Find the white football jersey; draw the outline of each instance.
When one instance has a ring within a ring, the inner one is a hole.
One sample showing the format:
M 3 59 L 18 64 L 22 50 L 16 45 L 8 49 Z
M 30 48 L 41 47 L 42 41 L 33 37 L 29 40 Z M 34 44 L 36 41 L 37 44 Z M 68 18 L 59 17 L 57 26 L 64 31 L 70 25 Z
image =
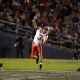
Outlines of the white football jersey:
M 44 35 L 42 29 L 39 27 L 36 31 L 36 32 L 33 42 L 37 43 L 35 44 L 37 45 L 42 43 L 43 37 Z

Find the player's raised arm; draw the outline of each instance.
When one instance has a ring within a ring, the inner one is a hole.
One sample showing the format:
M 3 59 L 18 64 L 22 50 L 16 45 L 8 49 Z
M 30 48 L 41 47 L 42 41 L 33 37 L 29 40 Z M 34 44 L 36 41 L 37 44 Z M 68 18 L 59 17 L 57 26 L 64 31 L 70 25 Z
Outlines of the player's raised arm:
M 54 29 L 53 27 L 47 27 L 48 29 L 46 33 L 46 35 L 47 35 L 55 30 Z
M 37 24 L 35 20 L 32 20 L 33 26 L 35 28 L 37 28 Z
M 48 35 L 45 35 L 44 33 L 43 39 L 43 43 L 47 43 L 46 42 L 48 38 Z

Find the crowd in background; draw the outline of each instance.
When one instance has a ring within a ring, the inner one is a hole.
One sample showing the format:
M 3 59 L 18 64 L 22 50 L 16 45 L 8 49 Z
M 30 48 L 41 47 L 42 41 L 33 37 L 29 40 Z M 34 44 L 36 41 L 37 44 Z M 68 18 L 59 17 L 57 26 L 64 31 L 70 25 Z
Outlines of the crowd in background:
M 10 22 L 17 23 L 24 26 L 29 27 L 27 26 L 32 26 L 32 23 L 31 25 L 33 18 L 37 23 L 39 27 L 39 24 L 44 23 L 45 26 L 49 25 L 48 24 L 54 28 L 53 34 L 55 34 L 52 36 L 60 38 L 65 37 L 70 38 L 68 39 L 72 38 L 76 38 L 76 40 L 79 36 L 80 26 L 80 2 L 79 2 L 76 0 L 0 0 L 0 20 L 4 20 Z M 71 23 L 73 24 L 77 24 L 77 28 L 75 28 L 79 31 L 78 32 L 74 29 L 74 25 L 71 25 Z

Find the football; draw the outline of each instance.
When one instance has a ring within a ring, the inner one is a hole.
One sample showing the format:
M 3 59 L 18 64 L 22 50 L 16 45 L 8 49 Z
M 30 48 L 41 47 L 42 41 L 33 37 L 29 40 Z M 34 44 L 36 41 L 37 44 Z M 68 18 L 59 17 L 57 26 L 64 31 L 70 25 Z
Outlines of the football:
M 54 29 L 51 25 L 50 27 L 46 26 L 47 27 L 44 27 L 47 32 L 48 29 L 50 33 L 54 31 Z
M 54 28 L 53 27 L 49 27 L 50 30 L 54 30 Z
M 49 27 L 50 32 L 54 31 L 54 28 L 53 27 Z

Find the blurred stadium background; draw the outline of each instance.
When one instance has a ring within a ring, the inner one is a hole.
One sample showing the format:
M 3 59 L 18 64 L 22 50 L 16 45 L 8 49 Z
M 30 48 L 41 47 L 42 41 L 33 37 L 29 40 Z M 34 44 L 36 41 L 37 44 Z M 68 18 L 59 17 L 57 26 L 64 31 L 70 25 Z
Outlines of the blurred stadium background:
M 72 64 L 72 67 L 74 64 L 74 69 L 72 70 L 78 70 L 76 69 L 80 67 L 79 59 L 80 59 L 79 47 L 80 49 L 80 1 L 78 0 L 0 0 L 0 63 L 3 63 L 4 67 L 7 69 L 11 68 L 9 65 L 12 63 L 13 63 L 16 57 L 16 50 L 14 46 L 15 42 L 15 38 L 17 34 L 21 34 L 24 40 L 23 43 L 24 44 L 23 55 L 25 56 L 23 60 L 25 62 L 25 58 L 26 58 L 28 62 L 27 63 L 29 63 L 28 59 L 30 55 L 31 47 L 31 43 L 35 34 L 35 30 L 32 26 L 32 20 L 34 20 L 37 22 L 38 26 L 43 22 L 46 27 L 49 22 L 50 24 L 50 26 L 54 28 L 54 30 L 53 32 L 49 34 L 49 36 L 48 40 L 46 44 L 43 44 L 43 57 L 44 59 L 62 59 L 62 62 L 60 62 L 60 66 L 61 66 L 64 60 L 67 59 L 64 63 L 64 65 L 68 65 Z M 72 72 L 74 73 L 69 73 L 70 76 L 68 76 L 68 74 L 63 72 L 63 73 L 61 74 L 65 76 L 63 77 L 59 74 L 61 76 L 57 76 L 59 75 L 53 76 L 52 79 L 50 78 L 41 78 L 40 80 L 53 80 L 53 77 L 56 79 L 54 80 L 61 80 L 59 79 L 66 80 L 64 79 L 73 80 L 75 77 L 75 80 L 79 80 L 79 74 Z M 5 73 L 7 72 L 1 72 L 0 70 L 0 75 L 3 76 L 1 80 L 5 77 L 5 74 L 3 75 L 1 73 Z M 8 66 L 7 64 L 9 59 L 11 61 L 12 58 L 12 62 L 10 62 Z M 46 65 L 50 65 L 47 62 L 49 61 L 46 60 Z M 70 65 L 66 67 L 70 67 L 69 71 L 71 69 L 72 69 Z M 9 75 L 6 79 L 5 80 L 9 79 Z M 50 72 L 46 72 L 49 74 L 47 75 L 48 77 Z M 36 79 L 29 79 L 32 80 L 38 80 Z M 57 72 L 52 73 L 55 75 L 56 73 Z M 75 67 L 75 63 L 76 65 L 78 67 Z M 54 68 L 54 66 L 52 70 L 56 69 Z M 25 79 L 20 79 L 23 80 L 27 80 Z M 67 60 L 71 60 L 71 64 L 70 61 Z M 68 69 L 62 68 L 66 70 Z M 57 60 L 54 62 L 56 63 Z M 25 63 L 21 62 L 24 64 L 26 64 Z M 53 60 L 49 60 L 51 61 L 53 61 Z M 34 73 L 33 77 L 35 75 Z M 20 61 L 22 60 L 21 58 Z M 67 63 L 65 62 L 68 61 Z M 12 69 L 13 70 L 14 66 Z M 58 70 L 61 68 L 57 69 Z M 14 76 L 14 71 L 13 74 Z M 9 74 L 10 72 L 9 73 L 6 74 Z M 17 73 L 16 75 L 18 75 Z M 11 77 L 13 77 L 12 75 Z M 58 65 L 57 66 L 58 68 Z M 18 71 L 18 68 L 17 69 Z M 47 71 L 47 68 L 46 69 Z M 73 75 L 70 75 L 71 74 Z M 74 75 L 76 76 L 73 76 Z M 68 77 L 65 77 L 66 76 Z
M 15 51 L 15 47 L 13 46 L 15 43 L 15 38 L 18 33 L 21 34 L 24 40 L 24 47 L 25 45 L 23 52 L 26 58 L 29 58 L 30 51 L 31 45 L 31 43 L 33 39 L 35 33 L 35 29 L 32 26 L 32 22 L 30 21 L 35 20 L 37 22 L 38 26 L 43 22 L 46 27 L 49 21 L 50 25 L 51 26 L 55 29 L 54 30 L 50 35 L 49 33 L 49 38 L 46 44 L 43 44 L 43 54 L 44 58 L 58 58 L 75 59 L 79 59 L 80 56 L 79 53 L 80 33 L 80 4 L 79 0 L 44 0 L 0 0 L 0 57 L 15 57 L 16 53 Z

